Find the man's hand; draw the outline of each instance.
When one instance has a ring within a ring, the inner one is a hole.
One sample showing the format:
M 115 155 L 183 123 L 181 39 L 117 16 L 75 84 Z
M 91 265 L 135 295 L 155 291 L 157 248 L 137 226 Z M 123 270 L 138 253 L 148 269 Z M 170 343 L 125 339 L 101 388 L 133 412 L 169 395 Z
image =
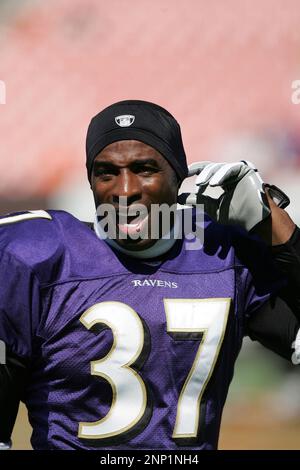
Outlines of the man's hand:
M 266 192 L 266 188 L 257 170 L 251 162 L 241 161 L 242 162 L 228 163 L 196 162 L 189 166 L 189 177 L 197 174 L 196 183 L 198 190 L 197 194 L 184 195 L 180 195 L 179 202 L 187 204 L 204 204 L 205 210 L 210 217 L 223 224 L 229 224 L 240 225 L 248 231 L 256 232 L 261 225 L 267 226 L 264 222 L 272 218 L 270 216 L 274 208 L 278 204 L 285 207 L 289 202 L 288 198 L 276 187 L 270 187 L 270 195 L 276 199 L 277 197 L 276 205 Z M 217 200 L 211 197 L 203 194 L 209 185 L 211 187 L 221 187 L 224 192 Z M 270 200 L 272 204 L 272 209 L 270 206 Z
M 268 189 L 266 189 L 266 192 L 270 209 L 271 209 L 271 217 L 265 220 L 254 229 L 254 233 L 258 235 L 269 245 L 275 246 L 283 244 L 287 242 L 291 237 L 296 227 L 295 224 L 286 211 L 279 207 L 270 196 Z

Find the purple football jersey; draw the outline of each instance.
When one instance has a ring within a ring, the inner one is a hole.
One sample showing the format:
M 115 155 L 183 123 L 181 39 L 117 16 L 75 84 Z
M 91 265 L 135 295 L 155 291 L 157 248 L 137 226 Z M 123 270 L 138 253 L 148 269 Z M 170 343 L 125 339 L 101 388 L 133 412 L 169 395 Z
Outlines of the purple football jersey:
M 268 254 L 258 242 L 239 230 L 206 221 L 204 245 L 198 250 L 187 250 L 185 240 L 178 240 L 160 263 L 136 260 L 117 253 L 85 225 L 69 214 L 61 211 L 19 214 L 0 219 L 0 337 L 12 352 L 28 360 L 30 375 L 24 399 L 33 429 L 32 446 L 37 449 L 215 449 L 217 445 L 222 411 L 245 330 L 247 318 L 265 302 L 278 285 Z

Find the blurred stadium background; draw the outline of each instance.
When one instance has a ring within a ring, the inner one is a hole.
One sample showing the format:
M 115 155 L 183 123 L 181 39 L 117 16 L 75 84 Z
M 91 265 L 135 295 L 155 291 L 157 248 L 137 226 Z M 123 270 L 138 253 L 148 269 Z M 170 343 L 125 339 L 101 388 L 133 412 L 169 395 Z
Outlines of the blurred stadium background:
M 279 185 L 292 198 L 289 211 L 299 225 L 300 217 L 300 106 L 292 103 L 292 82 L 300 78 L 300 4 L 298 0 L 230 0 L 226 2 L 197 0 L 166 0 L 53 0 L 46 2 L 39 0 L 0 0 L 0 75 L 2 95 L 0 102 L 0 213 L 26 209 L 54 208 L 67 210 L 82 219 L 93 220 L 93 204 L 85 173 L 85 134 L 90 118 L 108 104 L 122 99 L 133 98 L 157 102 L 171 111 L 181 125 L 189 162 L 200 160 L 229 161 L 248 159 L 256 163 L 266 181 Z M 300 371 L 258 345 L 246 340 L 243 351 L 239 359 L 224 415 L 220 444 L 221 449 L 300 449 Z M 14 435 L 14 449 L 30 448 L 30 432 L 25 409 L 21 407 Z M 6 91 L 6 105 L 3 99 L 4 86 Z

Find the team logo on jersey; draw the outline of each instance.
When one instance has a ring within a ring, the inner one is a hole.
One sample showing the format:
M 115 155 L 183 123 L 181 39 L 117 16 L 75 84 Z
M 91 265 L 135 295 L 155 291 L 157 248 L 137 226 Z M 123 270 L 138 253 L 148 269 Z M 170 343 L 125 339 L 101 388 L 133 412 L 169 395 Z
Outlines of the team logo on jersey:
M 146 279 L 142 280 L 133 280 L 131 281 L 134 286 L 137 287 L 142 287 L 146 286 L 151 287 L 162 287 L 177 288 L 178 286 L 178 284 L 177 283 L 172 281 L 167 281 L 154 279 Z
M 120 126 L 121 127 L 128 127 L 132 125 L 135 119 L 135 116 L 131 115 L 121 115 L 116 117 L 115 116 L 115 120 L 116 124 Z

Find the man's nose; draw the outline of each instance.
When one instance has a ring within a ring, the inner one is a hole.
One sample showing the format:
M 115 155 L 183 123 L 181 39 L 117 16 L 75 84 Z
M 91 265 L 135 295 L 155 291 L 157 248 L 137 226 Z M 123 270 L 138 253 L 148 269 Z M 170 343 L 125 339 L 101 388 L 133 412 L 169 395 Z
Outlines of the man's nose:
M 113 203 L 119 203 L 119 198 L 124 196 L 127 200 L 127 207 L 134 202 L 138 201 L 141 197 L 141 185 L 139 180 L 138 175 L 127 169 L 122 169 L 119 174 L 115 181 L 114 189 L 113 194 Z

